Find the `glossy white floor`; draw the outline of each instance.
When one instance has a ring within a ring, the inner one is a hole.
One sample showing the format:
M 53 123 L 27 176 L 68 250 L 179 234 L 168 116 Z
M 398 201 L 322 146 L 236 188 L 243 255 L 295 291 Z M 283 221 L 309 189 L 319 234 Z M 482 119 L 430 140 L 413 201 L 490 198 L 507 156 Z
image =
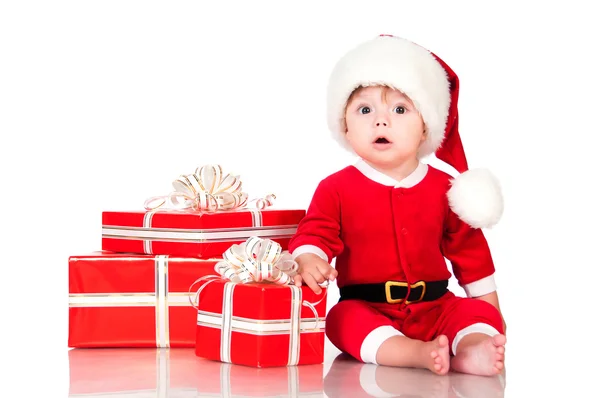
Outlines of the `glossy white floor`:
M 454 373 L 444 376 L 437 376 L 428 371 L 415 369 L 400 369 L 360 363 L 340 353 L 331 344 L 327 342 L 324 364 L 260 369 L 205 360 L 195 356 L 193 349 L 74 349 L 69 351 L 70 397 L 115 398 L 119 397 L 138 398 L 250 397 L 405 397 L 466 398 L 483 397 L 487 398 L 504 397 L 506 375 L 495 377 L 480 377 Z

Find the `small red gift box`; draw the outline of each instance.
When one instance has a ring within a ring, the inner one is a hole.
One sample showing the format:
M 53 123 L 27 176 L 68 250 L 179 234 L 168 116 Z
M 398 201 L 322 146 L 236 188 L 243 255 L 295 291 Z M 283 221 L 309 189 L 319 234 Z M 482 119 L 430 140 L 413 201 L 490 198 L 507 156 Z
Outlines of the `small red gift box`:
M 272 283 L 233 283 L 221 278 L 208 281 L 200 294 L 198 306 L 196 352 L 199 357 L 235 364 L 257 367 L 268 367 L 313 364 L 322 363 L 324 354 L 324 336 L 326 303 L 325 296 L 326 289 L 318 296 L 307 285 L 300 288 L 294 285 L 279 285 Z
M 216 274 L 214 266 L 220 259 L 209 259 L 96 252 L 88 255 L 69 257 L 69 347 L 194 347 L 195 343 L 196 310 L 190 301 L 193 296 L 189 291 L 190 287 L 199 277 Z
M 161 254 L 204 257 L 218 257 L 233 244 L 241 243 L 251 236 L 258 236 L 270 239 L 280 244 L 285 251 L 297 228 L 298 224 L 306 214 L 306 210 L 281 210 L 269 209 L 261 210 L 246 208 L 237 210 L 210 212 L 203 213 L 199 212 L 166 210 L 119 212 L 104 211 L 102 215 L 102 249 L 107 251 L 149 254 Z

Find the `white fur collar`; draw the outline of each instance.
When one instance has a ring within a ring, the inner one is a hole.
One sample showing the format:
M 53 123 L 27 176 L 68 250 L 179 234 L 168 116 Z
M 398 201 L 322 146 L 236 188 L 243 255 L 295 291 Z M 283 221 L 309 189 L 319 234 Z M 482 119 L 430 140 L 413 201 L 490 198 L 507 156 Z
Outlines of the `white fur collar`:
M 377 170 L 362 159 L 361 159 L 353 166 L 368 178 L 380 184 L 397 188 L 411 188 L 421 182 L 428 172 L 428 165 L 421 162 L 419 162 L 417 168 L 409 175 L 400 181 L 398 181 Z

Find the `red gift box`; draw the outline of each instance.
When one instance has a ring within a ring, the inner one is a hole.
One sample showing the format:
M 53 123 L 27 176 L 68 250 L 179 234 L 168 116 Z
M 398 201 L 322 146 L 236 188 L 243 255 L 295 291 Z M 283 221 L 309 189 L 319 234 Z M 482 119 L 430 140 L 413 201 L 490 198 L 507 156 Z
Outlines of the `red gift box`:
M 208 259 L 97 252 L 87 255 L 69 257 L 69 347 L 194 347 L 195 343 L 196 310 L 190 301 L 194 294 L 189 292 L 191 286 L 199 277 L 216 274 L 214 266 L 220 259 Z
M 153 349 L 119 348 L 93 349 L 77 348 L 69 351 L 68 355 L 69 363 L 69 397 L 96 397 L 94 398 L 125 396 L 132 398 L 163 397 L 197 398 L 198 394 L 196 383 L 198 371 L 198 359 L 190 348 L 172 349 Z
M 306 214 L 306 210 L 280 210 L 270 209 L 260 210 L 245 208 L 240 210 L 222 211 L 211 213 L 188 212 L 171 210 L 119 212 L 102 212 L 102 249 L 107 251 L 149 254 L 161 254 L 204 257 L 218 257 L 233 244 L 241 243 L 251 236 L 258 236 L 271 239 L 286 249 L 292 236 L 296 232 L 298 224 Z
M 208 359 L 248 366 L 263 367 L 315 364 L 322 363 L 324 354 L 324 337 L 326 302 L 325 297 L 326 289 L 318 296 L 307 285 L 300 288 L 294 285 L 279 285 L 271 283 L 235 283 L 222 279 L 212 279 L 204 285 L 199 298 L 197 324 L 196 355 Z M 317 315 L 312 311 L 311 307 L 315 309 Z

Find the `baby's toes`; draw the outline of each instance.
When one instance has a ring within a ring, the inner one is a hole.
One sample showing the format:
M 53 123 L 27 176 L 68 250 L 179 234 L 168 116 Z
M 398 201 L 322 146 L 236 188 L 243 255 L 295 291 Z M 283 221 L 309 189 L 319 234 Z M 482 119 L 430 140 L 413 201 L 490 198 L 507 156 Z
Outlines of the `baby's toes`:
M 498 347 L 503 346 L 506 344 L 506 337 L 503 335 L 496 335 L 492 337 L 494 345 Z
M 496 349 L 497 353 L 502 354 L 506 353 L 505 352 L 505 347 L 503 346 L 500 346 L 496 347 Z

